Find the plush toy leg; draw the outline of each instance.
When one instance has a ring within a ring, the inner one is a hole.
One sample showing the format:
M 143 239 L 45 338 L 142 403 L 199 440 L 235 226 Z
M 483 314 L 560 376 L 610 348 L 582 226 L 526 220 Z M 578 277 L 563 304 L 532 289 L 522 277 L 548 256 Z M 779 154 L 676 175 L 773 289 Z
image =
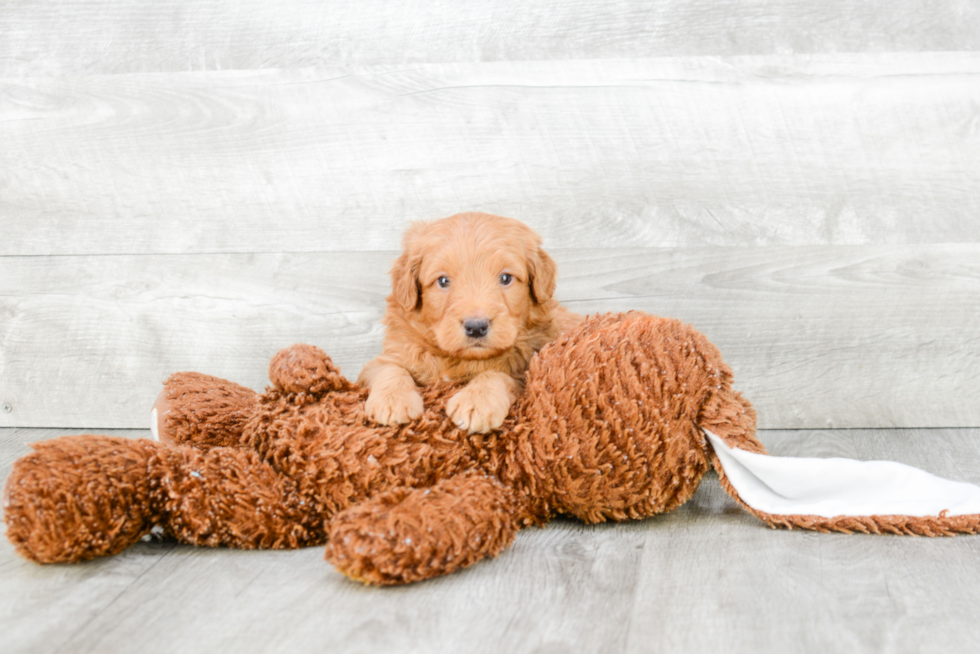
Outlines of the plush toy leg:
M 512 542 L 518 528 L 515 499 L 510 491 L 493 478 L 475 472 L 442 481 L 427 489 L 396 489 L 339 513 L 330 523 L 326 559 L 349 577 L 368 584 L 392 585 L 417 581 L 449 573 L 472 564 L 488 556 L 495 556 Z
M 324 543 L 324 516 L 306 499 L 297 494 L 293 485 L 251 451 L 219 447 L 205 452 L 193 448 L 171 446 L 147 440 L 96 436 L 71 436 L 32 445 L 36 451 L 15 462 L 4 492 L 4 512 L 8 537 L 23 556 L 42 563 L 79 561 L 118 553 L 158 526 L 184 542 L 208 546 L 224 545 L 242 548 L 288 548 Z
M 7 526 L 7 537 L 22 556 L 41 563 L 78 561 L 116 553 L 139 540 L 152 527 L 150 478 L 145 474 L 154 451 L 151 442 L 119 438 L 91 436 L 61 438 L 33 444 L 34 451 L 15 462 L 4 491 L 4 516 Z
M 193 448 L 160 446 L 151 464 L 157 521 L 166 531 L 185 543 L 207 546 L 226 546 L 244 549 L 266 548 L 283 549 L 322 544 L 325 540 L 325 516 L 314 498 L 301 496 L 292 481 L 281 475 L 255 452 L 242 449 L 216 448 L 203 452 Z
M 797 528 L 825 531 L 906 534 L 937 536 L 961 533 L 980 533 L 980 486 L 946 480 L 909 466 L 889 461 L 859 461 L 837 458 L 830 459 L 774 457 L 741 449 L 710 431 L 704 430 L 713 450 L 713 462 L 726 491 L 749 511 L 774 527 Z
M 151 412 L 151 428 L 155 439 L 164 443 L 192 445 L 201 448 L 238 446 L 245 425 L 259 396 L 249 389 L 229 381 L 198 373 L 186 372 L 171 375 L 164 384 L 164 389 L 158 397 Z

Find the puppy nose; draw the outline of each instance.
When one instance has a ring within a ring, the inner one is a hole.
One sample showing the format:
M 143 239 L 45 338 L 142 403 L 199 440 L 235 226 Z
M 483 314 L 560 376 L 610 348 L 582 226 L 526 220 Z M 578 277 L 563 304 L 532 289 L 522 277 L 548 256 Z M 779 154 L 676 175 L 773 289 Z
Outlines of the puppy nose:
M 464 329 L 467 336 L 473 338 L 482 338 L 488 333 L 490 323 L 488 319 L 467 319 L 463 324 Z

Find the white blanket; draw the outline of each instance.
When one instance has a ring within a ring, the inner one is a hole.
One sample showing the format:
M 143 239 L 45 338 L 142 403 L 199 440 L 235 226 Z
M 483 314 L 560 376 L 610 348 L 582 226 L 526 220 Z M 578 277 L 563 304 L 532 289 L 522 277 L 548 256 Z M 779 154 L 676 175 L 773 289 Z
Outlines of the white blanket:
M 824 517 L 885 515 L 936 516 L 945 511 L 947 516 L 980 514 L 980 488 L 972 484 L 947 480 L 910 466 L 889 461 L 861 461 L 839 458 L 799 458 L 762 455 L 728 447 L 720 437 L 704 430 L 718 456 L 726 475 L 742 500 L 756 510 L 775 515 L 811 515 Z

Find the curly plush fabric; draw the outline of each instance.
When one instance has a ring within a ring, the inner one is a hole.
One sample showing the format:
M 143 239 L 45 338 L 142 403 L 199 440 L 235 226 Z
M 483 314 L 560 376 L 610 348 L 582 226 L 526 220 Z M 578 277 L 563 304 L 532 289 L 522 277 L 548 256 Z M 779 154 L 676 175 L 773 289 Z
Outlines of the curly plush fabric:
M 505 550 L 521 527 L 540 524 L 561 513 L 589 522 L 640 519 L 676 508 L 691 497 L 711 464 L 718 468 L 723 487 L 741 502 L 702 430 L 708 430 L 730 447 L 765 454 L 755 435 L 755 412 L 732 386 L 732 373 L 715 347 L 697 331 L 677 321 L 632 313 L 596 316 L 539 352 L 529 367 L 524 391 L 499 431 L 479 435 L 459 430 L 445 414 L 446 401 L 460 386 L 441 382 L 424 388 L 425 414 L 407 425 L 384 427 L 370 421 L 364 411 L 366 391 L 343 378 L 325 353 L 310 345 L 296 345 L 277 354 L 269 367 L 273 386 L 261 395 L 230 382 L 190 372 L 171 376 L 159 404 L 160 442 L 93 436 L 66 437 L 34 445 L 35 451 L 15 463 L 4 493 L 7 536 L 21 554 L 38 562 L 76 561 L 117 553 L 157 526 L 187 544 L 248 548 L 290 548 L 326 543 L 326 558 L 343 573 L 362 582 L 387 585 L 417 581 L 452 572 Z M 817 518 L 805 515 L 773 515 L 745 506 L 770 525 L 824 530 L 930 534 L 978 531 L 980 516 L 914 518 L 895 516 Z

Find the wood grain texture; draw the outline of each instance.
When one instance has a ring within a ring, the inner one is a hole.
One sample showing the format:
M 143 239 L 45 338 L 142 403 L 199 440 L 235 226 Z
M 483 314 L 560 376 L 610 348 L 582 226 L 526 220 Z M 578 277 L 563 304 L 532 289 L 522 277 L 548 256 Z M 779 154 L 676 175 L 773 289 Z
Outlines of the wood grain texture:
M 671 651 L 782 652 L 934 652 L 969 651 L 980 632 L 971 606 L 976 599 L 978 541 L 974 538 L 940 539 L 836 535 L 756 529 L 716 484 L 704 484 L 684 513 L 667 514 L 657 529 L 648 529 L 644 549 L 643 574 L 639 580 L 627 652 Z M 789 456 L 850 456 L 901 461 L 956 480 L 979 484 L 976 430 L 763 432 L 761 437 L 773 454 Z M 950 463 L 962 460 L 968 471 Z
M 407 222 L 474 209 L 515 216 L 537 228 L 562 267 L 559 296 L 578 312 L 637 309 L 691 321 L 719 346 L 766 427 L 979 426 L 980 382 L 980 4 L 964 0 L 686 0 L 495 0 L 488 2 L 352 0 L 89 2 L 0 0 L 0 406 L 0 484 L 30 441 L 66 433 L 10 426 L 144 427 L 148 407 L 168 372 L 192 368 L 262 388 L 271 354 L 296 340 L 323 345 L 351 377 L 378 349 L 387 268 Z M 346 581 L 323 562 L 320 547 L 292 552 L 234 552 L 145 542 L 114 558 L 76 566 L 38 566 L 19 559 L 0 537 L 0 649 L 4 654 L 62 652 L 564 652 L 968 652 L 980 638 L 976 614 L 979 540 L 852 537 L 772 531 L 736 507 L 710 477 L 687 506 L 657 520 L 590 527 L 560 519 L 544 530 L 525 530 L 502 557 L 453 576 L 406 588 L 368 589 Z M 980 429 L 768 431 L 761 436 L 774 454 L 897 459 L 950 478 L 980 483 Z
M 939 539 L 832 535 L 771 530 L 731 502 L 710 474 L 692 500 L 676 512 L 644 521 L 588 526 L 565 520 L 520 532 L 514 546 L 497 558 L 450 576 L 402 588 L 367 588 L 345 580 L 323 561 L 321 549 L 251 552 L 178 546 L 171 542 L 141 543 L 119 556 L 85 564 L 42 567 L 17 558 L 6 539 L 0 538 L 0 648 L 5 654 L 70 652 L 293 652 L 430 653 L 685 652 L 693 654 L 724 652 L 968 652 L 980 636 L 974 612 L 980 575 L 975 562 L 980 551 L 978 537 Z M 980 430 L 768 431 L 759 435 L 775 455 L 852 457 L 900 460 L 952 479 L 980 484 Z M 52 437 L 61 431 L 0 429 L 0 462 L 24 452 L 26 442 Z M 0 484 L 10 467 L 0 465 Z
M 786 53 L 980 50 L 980 11 L 974 3 L 953 0 L 869 1 L 856 6 L 846 0 L 736 0 L 650 3 L 639 0 L 498 0 L 488 3 L 458 3 L 451 0 L 391 2 L 384 0 L 342 0 L 325 3 L 308 0 L 189 3 L 178 0 L 162 0 L 149 6 L 135 6 L 130 0 L 60 1 L 40 3 L 0 1 L 4 38 L 0 42 L 0 75 L 184 71 L 195 70 L 280 68 L 321 64 L 403 64 L 460 61 L 537 60 L 694 55 L 721 56 Z
M 562 259 L 561 293 L 580 311 L 623 311 L 633 309 L 679 318 L 696 326 L 712 340 L 735 371 L 737 384 L 758 409 L 761 428 L 968 426 L 980 425 L 980 372 L 980 342 L 975 324 L 980 311 L 980 258 L 977 245 L 935 245 L 931 246 L 837 246 L 642 250 L 613 253 L 585 252 Z
M 937 53 L 501 62 L 144 74 L 7 78 L 0 88 L 0 255 L 327 251 L 396 249 L 406 222 L 476 209 L 518 217 L 533 225 L 554 248 L 589 247 L 980 242 L 980 53 Z
M 149 408 L 168 374 L 182 370 L 196 370 L 237 381 L 260 391 L 268 384 L 268 362 L 277 350 L 296 342 L 311 342 L 329 350 L 348 377 L 355 378 L 361 366 L 379 352 L 382 333 L 379 322 L 389 284 L 386 273 L 393 253 L 352 254 L 71 257 L 0 257 L 0 386 L 13 412 L 0 415 L 1 425 L 58 426 L 146 427 Z
M 553 250 L 561 271 L 558 297 L 579 313 L 636 310 L 678 318 L 696 326 L 716 344 L 735 371 L 737 384 L 757 407 L 762 428 L 968 426 L 980 424 L 980 350 L 975 320 L 980 313 L 980 245 L 961 245 L 580 250 Z M 379 321 L 389 287 L 387 271 L 395 253 L 368 253 L 50 257 L 0 257 L 0 403 L 9 403 L 14 411 L 0 414 L 0 426 L 144 427 L 149 407 L 168 373 L 194 369 L 262 389 L 267 383 L 267 365 L 275 351 L 296 341 L 321 345 L 351 378 L 379 351 L 382 332 Z

